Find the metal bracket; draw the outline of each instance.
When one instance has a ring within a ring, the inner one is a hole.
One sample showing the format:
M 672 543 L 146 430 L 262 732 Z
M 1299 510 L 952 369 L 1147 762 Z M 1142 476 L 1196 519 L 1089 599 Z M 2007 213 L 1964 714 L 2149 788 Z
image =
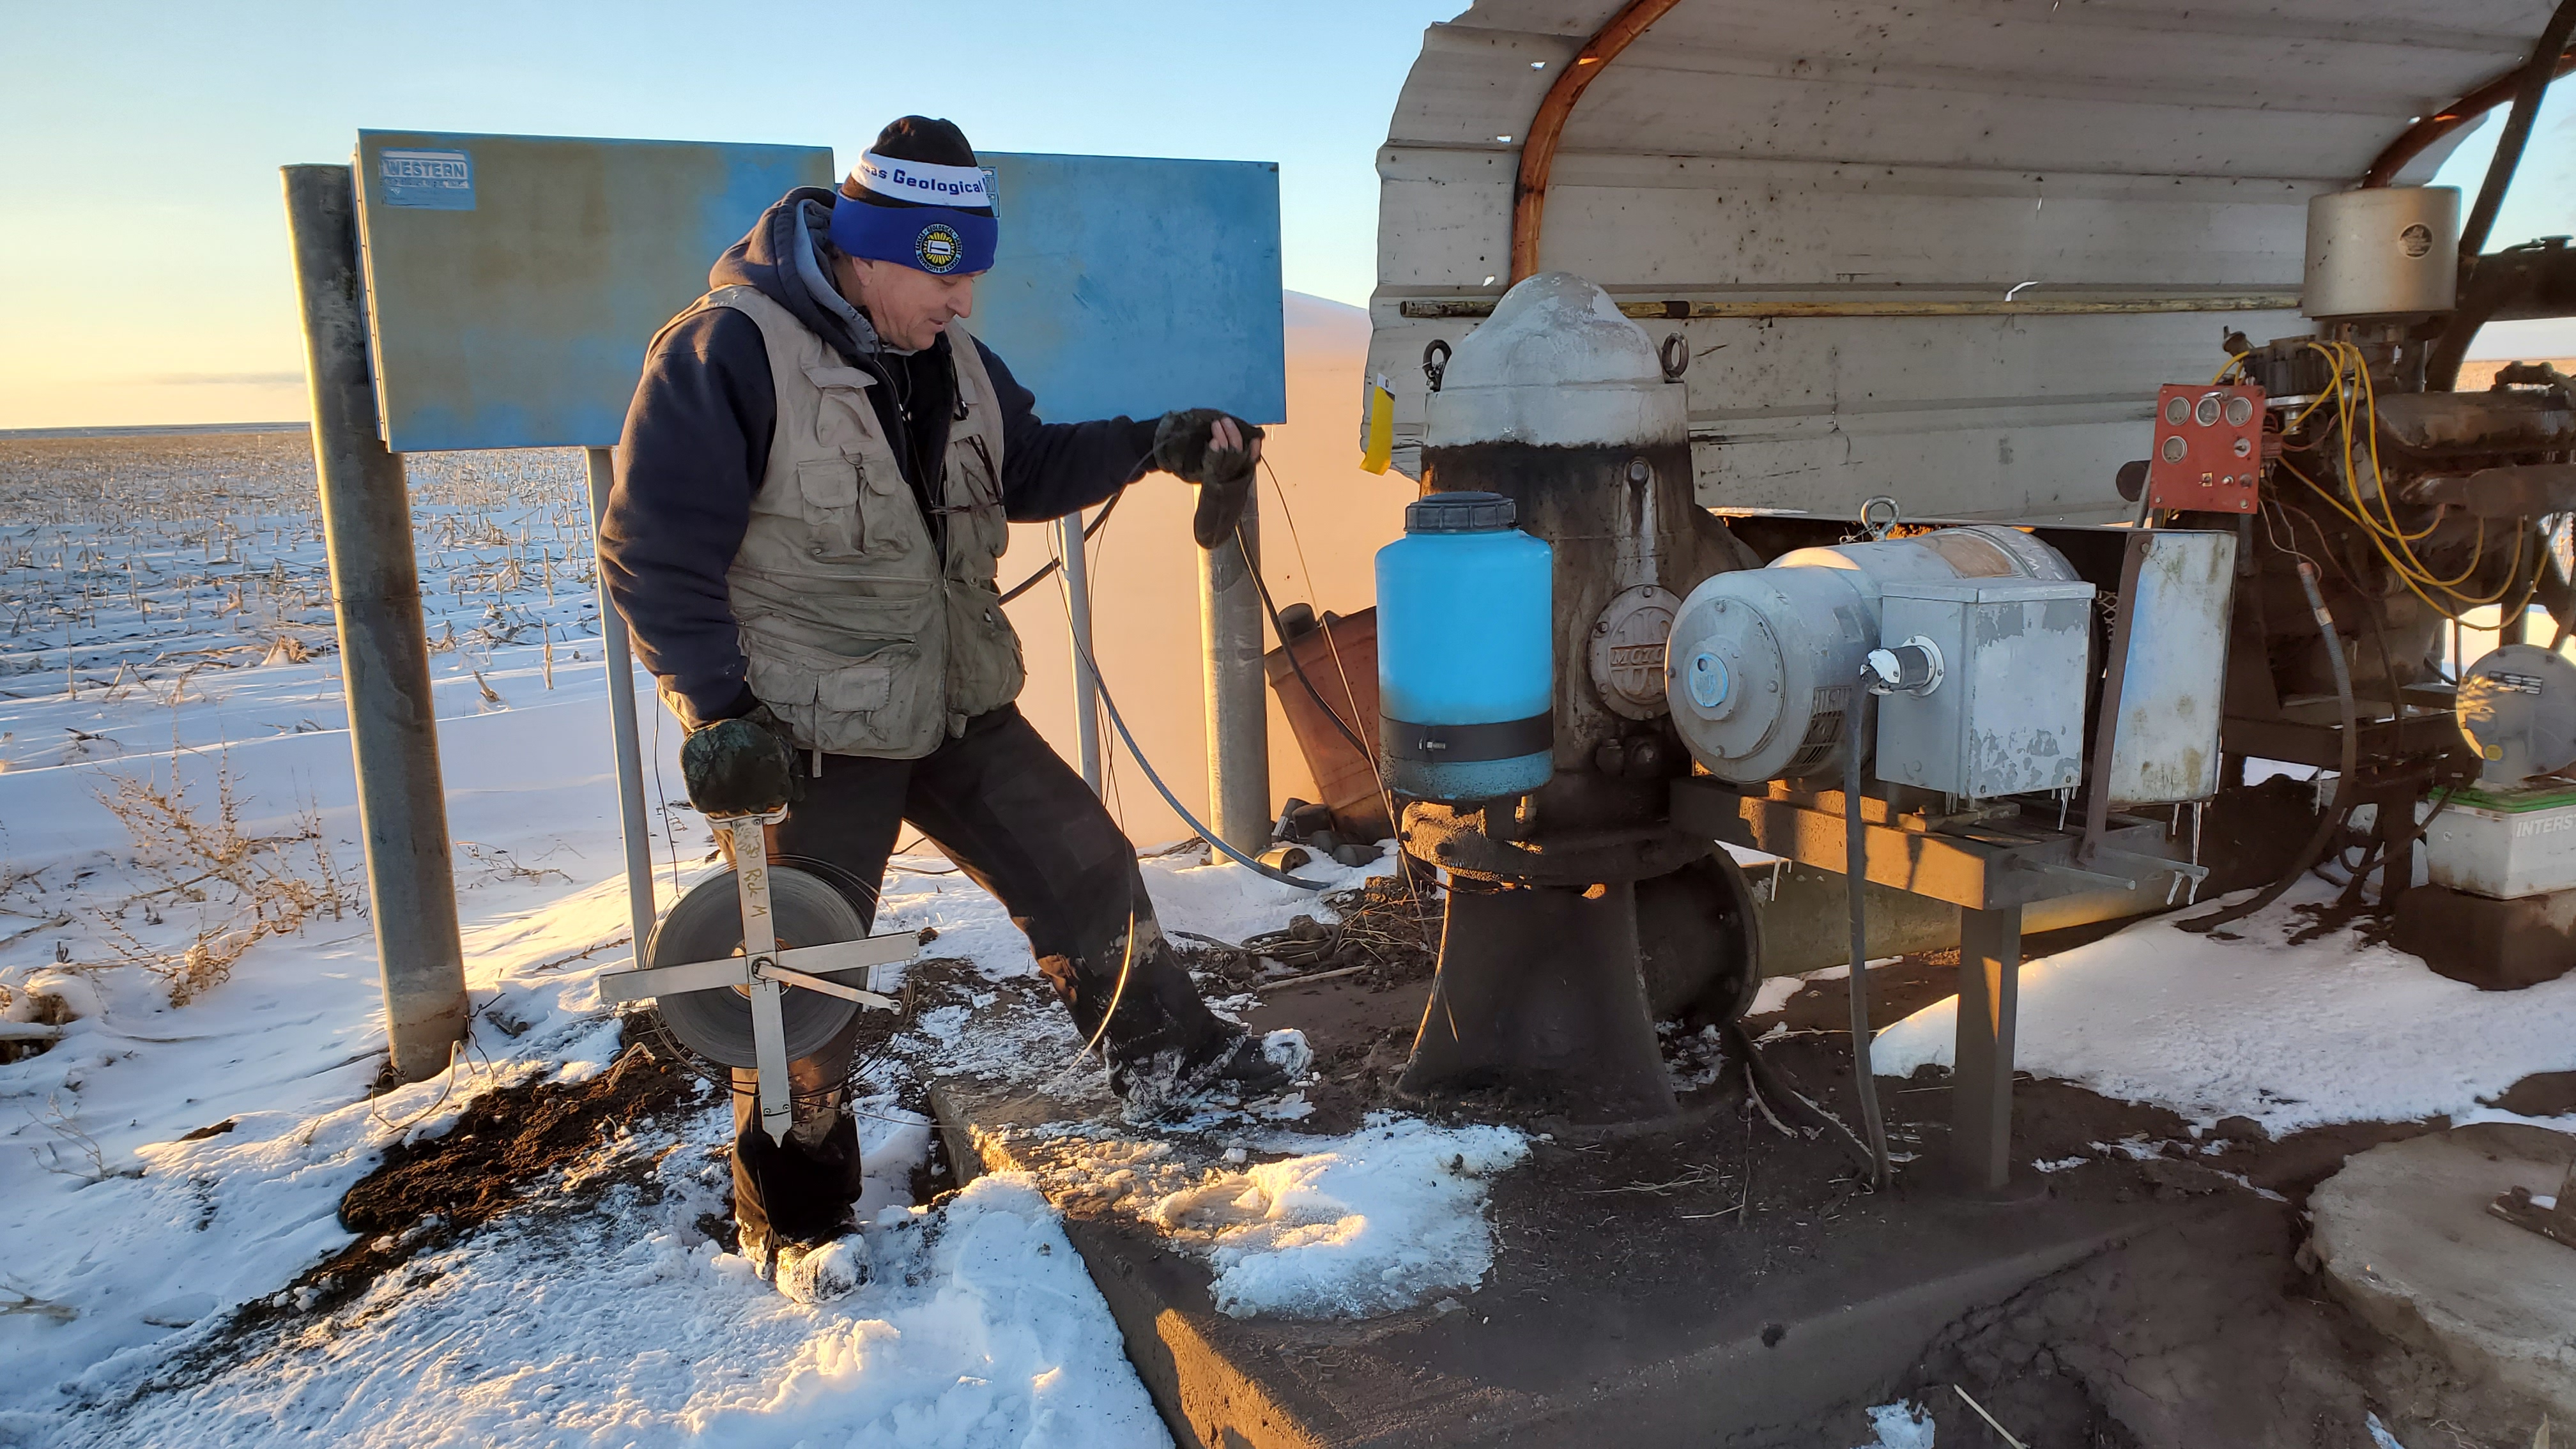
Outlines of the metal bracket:
M 1892 495 L 1876 495 L 1864 500 L 1857 521 L 1872 542 L 1885 541 L 1902 520 L 1901 505 Z
M 2528 1189 L 2517 1185 L 2489 1204 L 2491 1215 L 2576 1250 L 2576 1162 L 2571 1164 L 2552 1206 L 2543 1208 Z

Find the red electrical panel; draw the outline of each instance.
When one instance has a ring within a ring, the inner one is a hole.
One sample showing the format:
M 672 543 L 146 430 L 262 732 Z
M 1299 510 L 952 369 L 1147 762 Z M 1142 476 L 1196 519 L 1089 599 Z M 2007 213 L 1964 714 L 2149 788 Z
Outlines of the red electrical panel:
M 2263 458 L 2264 390 L 2251 384 L 2166 385 L 2160 389 L 2148 481 L 2148 503 L 2152 508 L 2168 510 L 2255 513 Z

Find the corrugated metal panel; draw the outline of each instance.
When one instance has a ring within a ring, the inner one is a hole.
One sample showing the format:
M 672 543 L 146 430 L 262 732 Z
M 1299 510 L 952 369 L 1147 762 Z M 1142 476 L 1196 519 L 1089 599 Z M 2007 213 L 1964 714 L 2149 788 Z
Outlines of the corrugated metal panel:
M 1911 515 L 2104 518 L 2121 510 L 2110 480 L 2119 462 L 2146 455 L 2156 385 L 2213 373 L 2225 326 L 2261 339 L 2310 330 L 2288 307 L 2241 311 L 2247 297 L 2296 295 L 2308 195 L 2346 185 L 2414 118 L 2516 65 L 2549 13 L 2548 0 L 2454 0 L 2441 6 L 2292 0 L 2231 8 L 2076 0 L 1937 0 L 1921 3 L 1683 0 L 1593 82 L 1569 120 L 1550 184 L 1540 264 L 1589 276 L 1624 301 L 1726 301 L 1737 315 L 1644 325 L 1689 338 L 1693 430 L 1703 504 L 1847 512 L 1872 493 L 1895 492 Z M 1471 321 L 1403 317 L 1403 303 L 1496 296 L 1506 271 L 1518 136 L 1556 75 L 1620 0 L 1488 0 L 1427 34 L 1381 153 L 1380 274 L 1370 366 L 1396 390 L 1399 444 L 1418 439 L 1424 345 L 1463 336 Z M 1762 304 L 1969 302 L 2005 305 L 2050 309 L 1963 316 L 1765 316 Z M 2229 310 L 2090 315 L 2064 308 L 2223 297 Z

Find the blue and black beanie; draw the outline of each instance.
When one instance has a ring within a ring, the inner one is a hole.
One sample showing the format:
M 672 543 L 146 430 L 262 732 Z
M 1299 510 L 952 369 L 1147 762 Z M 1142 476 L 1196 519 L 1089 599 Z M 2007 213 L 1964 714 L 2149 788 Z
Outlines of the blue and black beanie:
M 899 263 L 936 275 L 972 275 L 991 269 L 999 233 L 992 172 L 980 166 L 962 130 L 949 120 L 907 115 L 888 125 L 839 188 L 840 202 L 834 206 L 830 231 L 834 245 L 851 256 Z

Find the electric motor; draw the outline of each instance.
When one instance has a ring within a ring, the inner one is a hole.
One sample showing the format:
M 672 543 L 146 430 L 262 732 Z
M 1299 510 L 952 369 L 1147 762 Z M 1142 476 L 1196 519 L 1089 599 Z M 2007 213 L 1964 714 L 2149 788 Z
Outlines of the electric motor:
M 1675 618 L 1666 655 L 1669 709 L 1687 745 L 1712 774 L 1740 785 L 1818 774 L 1836 765 L 1849 729 L 1867 727 L 1869 697 L 1858 687 L 1866 655 L 1880 647 L 1884 587 L 1911 583 L 1984 579 L 2077 582 L 2073 568 L 2055 550 L 2022 531 L 1994 524 L 1936 530 L 1904 539 L 1797 550 L 1760 569 L 1719 573 L 1695 588 Z

